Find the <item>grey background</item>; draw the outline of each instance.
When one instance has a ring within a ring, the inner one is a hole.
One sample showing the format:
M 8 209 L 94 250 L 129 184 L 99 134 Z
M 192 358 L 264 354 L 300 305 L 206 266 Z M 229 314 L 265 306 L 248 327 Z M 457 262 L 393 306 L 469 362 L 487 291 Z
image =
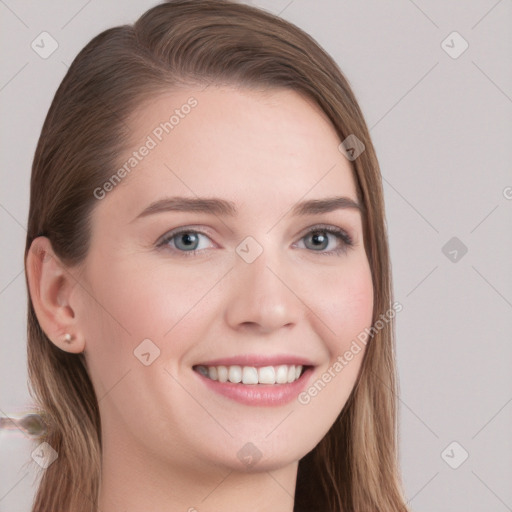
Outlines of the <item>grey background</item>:
M 512 187 L 512 72 L 511 65 L 512 7 L 511 0 L 444 1 L 351 1 L 261 0 L 250 3 L 267 8 L 305 29 L 335 58 L 353 86 L 372 132 L 383 174 L 396 299 L 404 305 L 397 317 L 397 354 L 400 378 L 400 457 L 406 494 L 414 511 L 512 511 L 512 344 L 510 338 L 512 323 Z M 0 15 L 3 64 L 0 69 L 1 151 L 0 225 L 1 229 L 0 308 L 1 319 L 0 370 L 0 414 L 23 414 L 29 401 L 26 383 L 26 297 L 23 262 L 31 161 L 44 117 L 54 93 L 73 57 L 94 35 L 111 26 L 132 22 L 155 1 L 45 1 L 0 0 Z M 0 432 L 0 512 L 28 512 L 34 491 L 34 470 L 27 439 Z M 43 30 L 49 32 L 59 45 L 54 54 L 43 60 L 30 46 Z M 453 37 L 442 43 L 455 30 L 470 46 L 456 59 L 447 54 L 462 49 L 461 40 Z M 470 457 L 455 470 L 446 463 L 459 461 L 464 449 Z M 443 247 L 454 236 L 459 246 Z M 443 452 L 453 440 L 461 445 Z M 462 257 L 461 244 L 468 248 Z

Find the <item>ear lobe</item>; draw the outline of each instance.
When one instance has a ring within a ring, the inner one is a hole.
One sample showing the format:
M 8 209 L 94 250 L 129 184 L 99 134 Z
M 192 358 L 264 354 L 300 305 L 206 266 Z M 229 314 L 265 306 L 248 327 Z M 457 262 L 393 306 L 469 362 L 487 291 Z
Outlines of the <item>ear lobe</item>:
M 32 303 L 41 328 L 52 342 L 61 349 L 73 353 L 79 353 L 84 351 L 84 339 L 78 331 L 78 325 L 76 315 L 71 303 L 73 289 L 75 288 L 76 280 L 72 274 L 53 252 L 50 240 L 46 237 L 40 236 L 33 240 L 26 261 L 26 271 Z M 66 333 L 72 334 L 72 342 L 66 342 Z

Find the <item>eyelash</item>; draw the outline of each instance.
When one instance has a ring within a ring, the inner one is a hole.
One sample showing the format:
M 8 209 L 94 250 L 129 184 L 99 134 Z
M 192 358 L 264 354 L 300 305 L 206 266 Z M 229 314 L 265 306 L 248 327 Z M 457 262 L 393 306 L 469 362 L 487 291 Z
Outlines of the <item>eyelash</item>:
M 341 243 L 339 248 L 329 251 L 318 251 L 310 250 L 311 252 L 329 256 L 345 254 L 348 250 L 354 246 L 354 242 L 348 233 L 341 229 L 330 225 L 317 225 L 309 229 L 300 239 L 301 240 L 314 233 L 323 232 L 335 235 Z M 170 232 L 157 242 L 156 247 L 161 248 L 170 242 L 174 238 L 182 234 L 200 234 L 210 238 L 208 234 L 196 229 L 186 228 L 179 228 Z M 170 248 L 173 252 L 177 252 L 180 256 L 189 257 L 196 257 L 203 249 L 188 251 L 184 251 L 174 248 Z

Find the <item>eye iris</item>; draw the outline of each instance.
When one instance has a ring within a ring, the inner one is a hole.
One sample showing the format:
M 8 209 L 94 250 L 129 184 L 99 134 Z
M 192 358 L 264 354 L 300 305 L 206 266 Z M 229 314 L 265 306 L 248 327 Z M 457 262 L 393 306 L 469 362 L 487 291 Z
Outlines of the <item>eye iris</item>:
M 183 233 L 178 235 L 175 243 L 178 248 L 195 250 L 197 246 L 198 240 L 198 235 L 193 233 Z M 180 247 L 180 243 L 184 243 L 184 246 Z
M 314 242 L 313 243 L 313 248 L 317 248 L 324 249 L 327 247 L 328 243 L 328 237 L 322 232 L 315 232 L 311 234 L 311 238 Z

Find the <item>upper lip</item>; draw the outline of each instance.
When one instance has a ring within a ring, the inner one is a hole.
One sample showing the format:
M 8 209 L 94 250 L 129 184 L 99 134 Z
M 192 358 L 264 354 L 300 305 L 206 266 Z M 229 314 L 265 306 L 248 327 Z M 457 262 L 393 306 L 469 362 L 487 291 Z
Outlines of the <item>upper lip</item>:
M 308 358 L 294 355 L 270 355 L 248 354 L 215 359 L 202 362 L 193 366 L 234 366 L 232 365 L 259 367 L 269 366 L 290 365 L 315 366 Z

